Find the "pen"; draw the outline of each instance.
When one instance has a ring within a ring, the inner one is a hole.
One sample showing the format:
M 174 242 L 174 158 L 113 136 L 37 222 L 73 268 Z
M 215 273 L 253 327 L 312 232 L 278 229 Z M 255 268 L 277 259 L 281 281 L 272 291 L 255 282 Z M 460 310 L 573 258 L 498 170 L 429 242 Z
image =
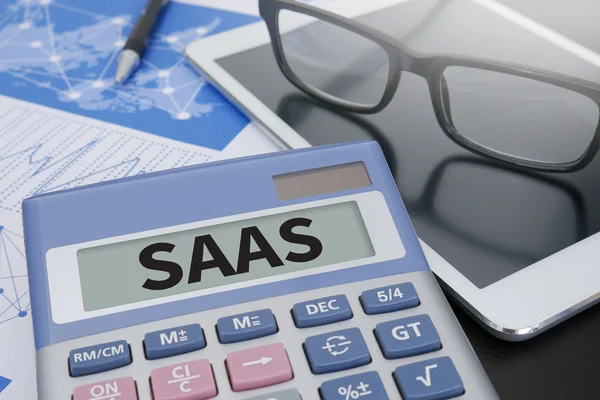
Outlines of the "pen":
M 137 69 L 140 63 L 140 59 L 147 45 L 147 40 L 161 10 L 167 4 L 169 0 L 149 0 L 147 5 L 135 25 L 124 47 L 119 56 L 115 78 L 116 83 L 122 83 L 129 78 L 135 69 Z

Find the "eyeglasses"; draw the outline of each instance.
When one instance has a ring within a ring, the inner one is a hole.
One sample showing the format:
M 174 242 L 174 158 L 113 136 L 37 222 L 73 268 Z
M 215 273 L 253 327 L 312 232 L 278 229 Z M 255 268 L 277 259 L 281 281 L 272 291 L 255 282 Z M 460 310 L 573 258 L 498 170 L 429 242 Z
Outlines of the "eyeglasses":
M 427 56 L 408 49 L 391 36 L 358 22 L 309 5 L 290 0 L 259 0 L 260 12 L 269 30 L 276 60 L 285 77 L 300 90 L 321 101 L 351 112 L 371 114 L 384 110 L 392 100 L 400 84 L 403 71 L 425 77 L 431 98 L 436 119 L 444 133 L 457 144 L 477 154 L 518 166 L 549 172 L 572 172 L 583 168 L 591 162 L 600 147 L 600 85 L 573 77 L 529 67 L 473 58 L 453 56 Z

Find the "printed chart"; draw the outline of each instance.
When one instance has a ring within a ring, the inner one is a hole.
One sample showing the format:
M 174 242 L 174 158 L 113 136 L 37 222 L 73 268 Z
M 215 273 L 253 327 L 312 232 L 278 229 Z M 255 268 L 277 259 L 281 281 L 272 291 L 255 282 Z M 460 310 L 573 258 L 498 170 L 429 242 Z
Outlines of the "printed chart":
M 184 47 L 189 43 L 202 37 L 256 21 L 257 17 L 220 10 L 172 2 L 164 11 L 146 52 L 140 70 L 124 85 L 116 85 L 113 79 L 118 55 L 146 0 L 121 1 L 35 0 L 0 1 L 0 94 L 151 133 L 188 143 L 222 150 L 249 121 L 186 64 L 183 54 Z

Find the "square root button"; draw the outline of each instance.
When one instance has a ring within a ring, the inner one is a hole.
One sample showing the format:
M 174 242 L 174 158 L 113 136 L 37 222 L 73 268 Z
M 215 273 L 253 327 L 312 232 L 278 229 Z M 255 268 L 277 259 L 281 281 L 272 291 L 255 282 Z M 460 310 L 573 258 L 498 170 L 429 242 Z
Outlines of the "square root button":
M 398 367 L 394 373 L 394 377 L 404 400 L 444 400 L 459 396 L 465 392 L 462 381 L 452 361 L 449 357 L 442 357 Z
M 293 378 L 293 373 L 286 350 L 282 343 L 276 343 L 234 352 L 228 354 L 226 360 L 226 367 L 229 374 L 232 390 L 236 392 L 255 389 L 269 386 L 288 381 Z
M 151 386 L 154 400 L 204 400 L 216 397 L 218 392 L 211 364 L 208 360 L 199 360 L 160 368 L 152 370 L 151 375 Z

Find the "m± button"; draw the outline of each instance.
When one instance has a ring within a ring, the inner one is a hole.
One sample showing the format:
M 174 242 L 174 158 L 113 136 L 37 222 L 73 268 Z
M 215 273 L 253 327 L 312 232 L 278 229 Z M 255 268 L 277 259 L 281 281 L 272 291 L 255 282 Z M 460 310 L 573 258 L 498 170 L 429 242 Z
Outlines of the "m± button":
M 265 309 L 221 318 L 217 320 L 217 330 L 219 339 L 221 343 L 232 343 L 249 340 L 277 333 L 277 326 L 274 315 L 270 309 Z
M 350 305 L 345 295 L 336 295 L 333 296 L 317 299 L 295 304 L 293 308 L 293 316 L 295 323 L 298 328 L 304 328 L 329 324 L 350 319 L 353 315 Z
M 199 324 L 190 324 L 192 325 L 181 326 L 154 332 L 146 333 L 144 340 L 145 350 L 147 359 L 151 360 L 164 358 L 186 353 L 204 348 L 206 344 L 203 331 Z

